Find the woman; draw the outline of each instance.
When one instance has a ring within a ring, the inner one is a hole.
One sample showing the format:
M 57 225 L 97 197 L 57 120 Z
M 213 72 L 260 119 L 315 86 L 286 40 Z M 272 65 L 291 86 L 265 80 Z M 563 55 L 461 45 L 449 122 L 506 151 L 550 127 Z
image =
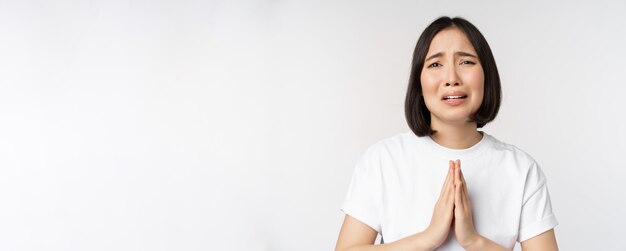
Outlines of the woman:
M 356 166 L 347 197 L 341 209 L 346 214 L 335 250 L 510 250 L 519 241 L 523 250 L 558 250 L 553 229 L 558 223 L 552 212 L 545 176 L 533 158 L 514 146 L 506 144 L 487 134 L 477 130 L 495 118 L 499 109 L 501 97 L 500 81 L 495 61 L 487 42 L 475 26 L 461 18 L 441 17 L 428 26 L 421 35 L 415 48 L 405 106 L 406 119 L 412 131 L 383 140 L 370 147 Z M 373 245 L 379 232 L 382 237 L 382 245 Z

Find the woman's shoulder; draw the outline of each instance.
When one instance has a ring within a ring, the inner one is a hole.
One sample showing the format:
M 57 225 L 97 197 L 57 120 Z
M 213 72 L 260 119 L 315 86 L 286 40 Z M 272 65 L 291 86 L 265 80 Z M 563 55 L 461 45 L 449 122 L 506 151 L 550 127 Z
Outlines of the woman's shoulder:
M 428 151 L 428 137 L 418 137 L 411 131 L 396 133 L 395 135 L 381 139 L 370 145 L 365 151 L 362 156 L 361 161 L 369 162 L 376 165 L 389 164 L 383 166 L 396 167 L 404 163 L 405 163 L 416 156 L 421 156 Z
M 377 154 L 382 154 L 386 153 L 389 154 L 393 154 L 403 152 L 407 150 L 407 148 L 411 148 L 415 147 L 416 141 L 420 141 L 418 137 L 410 131 L 407 132 L 399 133 L 392 136 L 381 139 L 370 145 L 365 152 L 366 155 Z
M 405 132 L 403 133 L 399 133 L 392 136 L 381 139 L 370 145 L 361 156 L 358 162 L 358 166 L 363 170 L 367 170 L 372 171 L 376 170 L 380 171 L 388 169 L 398 168 L 400 163 L 405 163 L 409 157 L 410 153 L 415 151 L 415 140 L 416 136 L 410 132 Z
M 520 164 L 536 165 L 535 159 L 527 152 L 516 145 L 504 142 L 489 134 L 484 134 L 490 137 L 492 149 L 496 154 L 500 154 L 506 157 L 508 157 L 514 160 Z

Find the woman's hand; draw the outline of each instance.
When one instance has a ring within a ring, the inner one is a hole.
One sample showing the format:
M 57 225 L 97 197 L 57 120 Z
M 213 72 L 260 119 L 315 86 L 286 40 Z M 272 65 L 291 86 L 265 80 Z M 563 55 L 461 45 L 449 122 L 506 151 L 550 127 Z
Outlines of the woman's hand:
M 473 222 L 471 205 L 467 188 L 460 166 L 460 160 L 456 160 L 453 164 L 454 174 L 454 189 L 455 193 L 454 200 L 454 224 L 453 222 L 454 231 L 457 241 L 466 249 L 480 239 L 481 237 L 475 229 Z
M 449 162 L 449 170 L 440 193 L 440 197 L 436 203 L 431 221 L 429 225 L 423 233 L 432 241 L 432 247 L 433 249 L 440 246 L 446 239 L 451 228 L 454 214 L 454 201 L 455 197 L 454 176 L 454 169 L 455 163 L 452 161 Z

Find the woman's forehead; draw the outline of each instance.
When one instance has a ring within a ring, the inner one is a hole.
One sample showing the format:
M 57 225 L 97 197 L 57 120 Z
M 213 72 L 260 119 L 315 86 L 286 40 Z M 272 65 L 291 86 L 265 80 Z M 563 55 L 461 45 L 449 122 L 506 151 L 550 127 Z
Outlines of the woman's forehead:
M 436 34 L 431 42 L 428 53 L 427 54 L 429 55 L 437 53 L 447 54 L 447 52 L 454 53 L 459 51 L 463 51 L 475 54 L 475 50 L 471 43 L 463 31 L 458 28 L 454 27 L 442 30 Z

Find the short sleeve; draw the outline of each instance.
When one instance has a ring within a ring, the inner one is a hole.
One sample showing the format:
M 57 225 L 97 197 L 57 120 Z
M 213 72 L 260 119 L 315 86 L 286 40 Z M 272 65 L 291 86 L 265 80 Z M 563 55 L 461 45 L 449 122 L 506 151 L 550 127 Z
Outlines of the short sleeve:
M 380 178 L 380 174 L 376 168 L 373 168 L 376 166 L 371 157 L 367 153 L 360 159 L 355 168 L 347 194 L 345 201 L 341 204 L 341 210 L 345 213 L 369 226 L 380 233 L 381 231 L 381 226 L 379 214 L 380 204 L 378 199 Z
M 536 236 L 557 226 L 558 224 L 557 220 L 553 213 L 547 185 L 547 181 L 544 174 L 538 165 L 534 163 L 529 170 L 524 188 L 523 203 L 521 211 L 519 228 L 518 241 L 521 242 Z

